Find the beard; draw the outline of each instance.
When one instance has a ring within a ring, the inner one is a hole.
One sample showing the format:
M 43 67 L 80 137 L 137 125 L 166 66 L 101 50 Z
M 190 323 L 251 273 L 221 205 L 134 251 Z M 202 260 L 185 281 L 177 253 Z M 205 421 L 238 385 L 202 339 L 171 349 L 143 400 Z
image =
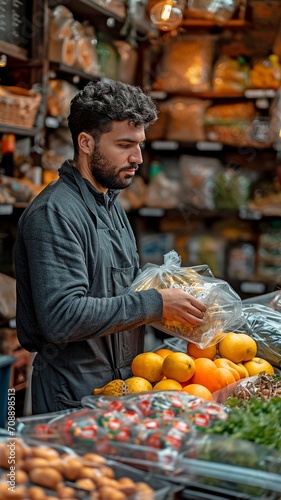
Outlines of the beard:
M 129 168 L 133 168 L 138 169 L 138 164 L 131 164 L 118 170 L 116 166 L 109 162 L 107 158 L 101 154 L 97 144 L 90 158 L 91 173 L 96 182 L 105 188 L 110 189 L 115 189 L 119 190 L 128 187 L 131 183 L 133 178 L 130 174 L 124 178 L 120 178 L 119 174 L 122 170 L 126 170 Z

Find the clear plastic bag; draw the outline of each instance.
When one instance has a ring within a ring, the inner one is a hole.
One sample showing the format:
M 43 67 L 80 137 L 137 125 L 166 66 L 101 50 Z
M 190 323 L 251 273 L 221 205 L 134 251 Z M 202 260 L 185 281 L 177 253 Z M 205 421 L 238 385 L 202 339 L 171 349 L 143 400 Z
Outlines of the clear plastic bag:
M 238 0 L 188 0 L 188 11 L 191 16 L 208 19 L 218 23 L 225 23 L 230 20 L 233 16 L 238 5 Z
M 242 300 L 243 313 L 246 321 L 246 323 L 244 330 L 253 337 L 256 342 L 258 347 L 257 356 L 265 359 L 277 368 L 281 368 L 281 290 L 250 299 Z
M 173 250 L 164 255 L 164 264 L 160 266 L 152 265 L 147 265 L 145 270 L 135 279 L 130 288 L 132 291 L 138 291 L 154 288 L 158 289 L 173 288 L 181 288 L 201 301 L 207 306 L 203 324 L 197 327 L 188 327 L 175 320 L 166 320 L 153 326 L 171 335 L 194 343 L 201 348 L 214 344 L 221 340 L 227 332 L 237 329 L 244 321 L 242 313 L 242 302 L 236 292 L 232 289 L 228 283 L 213 276 L 210 270 L 206 273 L 206 265 L 205 270 L 205 275 L 200 273 L 200 269 L 189 267 L 180 267 L 181 263 L 181 257 Z

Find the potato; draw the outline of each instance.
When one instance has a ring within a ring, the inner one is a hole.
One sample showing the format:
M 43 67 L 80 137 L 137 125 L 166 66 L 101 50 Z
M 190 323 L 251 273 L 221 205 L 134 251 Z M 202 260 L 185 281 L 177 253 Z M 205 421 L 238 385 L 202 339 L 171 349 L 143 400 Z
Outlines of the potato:
M 137 482 L 136 485 L 136 492 L 137 496 L 139 492 L 140 496 L 141 495 L 145 496 L 145 499 L 148 500 L 153 500 L 154 496 L 154 490 L 147 484 L 143 482 Z
M 63 485 L 65 484 L 60 484 L 62 485 L 59 485 L 56 491 L 57 494 L 59 499 L 68 499 L 68 500 L 72 499 L 76 499 L 76 490 L 73 488 L 66 486 Z
M 29 472 L 31 470 L 35 468 L 42 467 L 46 467 L 49 465 L 49 461 L 47 459 L 41 458 L 27 458 L 23 463 L 22 467 L 25 471 Z
M 11 464 L 12 465 L 19 465 L 17 464 L 21 461 L 23 454 L 22 446 L 20 442 L 21 441 L 17 441 L 10 439 L 9 439 L 5 442 L 0 442 L 0 467 L 7 469 L 9 469 Z M 12 460 L 15 463 L 11 463 Z
M 114 478 L 115 476 L 114 470 L 111 467 L 107 466 L 101 466 L 99 469 L 102 475 L 103 475 L 110 478 Z
M 18 485 L 22 484 L 26 484 L 28 481 L 28 475 L 25 471 L 20 469 L 16 469 L 15 474 L 15 483 Z
M 118 481 L 117 480 L 106 477 L 100 477 L 97 482 L 99 488 L 103 487 L 104 486 L 108 486 L 113 488 L 116 490 L 118 490 L 120 486 Z
M 9 490 L 10 485 L 6 482 L 0 482 L 0 496 L 1 500 L 8 500 L 12 499 L 17 500 L 22 500 L 26 498 L 26 489 L 25 487 L 21 485 L 14 488 L 14 490 Z
M 29 488 L 28 489 L 27 498 L 30 500 L 44 500 L 49 499 L 45 493 L 44 489 L 38 486 L 33 486 Z
M 75 457 L 71 457 L 67 458 L 64 458 L 62 461 L 63 470 L 62 471 L 64 478 L 70 481 L 74 481 L 78 478 L 81 477 L 80 473 L 83 467 L 82 461 Z
M 88 453 L 82 456 L 83 463 L 84 462 L 92 462 L 96 464 L 106 464 L 106 459 L 100 455 L 93 453 Z
M 58 471 L 49 467 L 38 467 L 30 470 L 29 475 L 31 482 L 40 486 L 45 487 L 52 490 L 56 490 L 59 483 L 62 482 L 63 478 L 62 474 Z
M 32 453 L 33 457 L 37 457 L 44 458 L 49 460 L 50 459 L 59 458 L 60 456 L 57 450 L 51 448 L 46 446 L 47 447 L 42 446 L 40 447 L 33 447 L 32 449 Z
M 125 477 L 123 477 L 118 479 L 119 487 L 120 490 L 128 496 L 130 496 L 134 494 L 136 490 L 136 487 L 134 482 L 131 478 Z
M 106 486 L 102 486 L 99 491 L 99 494 L 100 500 L 126 500 L 126 495 L 120 491 L 116 490 L 114 487 Z
M 90 491 L 95 490 L 96 487 L 94 482 L 90 479 L 84 478 L 83 479 L 79 479 L 75 482 L 76 486 L 87 491 Z

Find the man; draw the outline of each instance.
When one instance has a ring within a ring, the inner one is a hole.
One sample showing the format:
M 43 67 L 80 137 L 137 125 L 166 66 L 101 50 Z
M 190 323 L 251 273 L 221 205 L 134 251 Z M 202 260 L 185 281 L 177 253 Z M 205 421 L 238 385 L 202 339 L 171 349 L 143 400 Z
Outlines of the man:
M 15 253 L 15 262 L 17 286 L 17 330 L 20 343 L 25 349 L 37 353 L 33 362 L 32 385 L 32 406 L 34 414 L 55 411 L 78 405 L 83 396 L 91 394 L 93 388 L 102 386 L 116 378 L 126 379 L 131 376 L 131 360 L 144 349 L 144 325 L 159 321 L 163 318 L 179 319 L 186 325 L 196 326 L 202 323 L 205 306 L 180 289 L 153 290 L 125 293 L 140 270 L 135 238 L 126 215 L 117 198 L 119 190 L 129 186 L 142 160 L 141 148 L 145 140 L 145 129 L 157 119 L 156 107 L 150 97 L 139 88 L 117 82 L 108 82 L 91 82 L 72 99 L 68 121 L 74 148 L 74 160 L 64 162 L 59 172 L 59 181 L 48 185 L 34 200 L 22 215 L 18 225 Z

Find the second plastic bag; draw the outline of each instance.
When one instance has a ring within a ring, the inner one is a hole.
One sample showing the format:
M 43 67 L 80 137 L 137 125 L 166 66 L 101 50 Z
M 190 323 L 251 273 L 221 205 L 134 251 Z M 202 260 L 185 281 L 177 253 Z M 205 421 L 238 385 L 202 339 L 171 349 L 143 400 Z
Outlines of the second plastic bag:
M 158 289 L 173 288 L 182 288 L 188 293 L 204 303 L 207 308 L 202 325 L 195 327 L 189 327 L 176 320 L 167 320 L 153 325 L 154 327 L 171 335 L 194 343 L 201 348 L 214 344 L 221 340 L 227 332 L 234 330 L 241 326 L 245 320 L 242 311 L 242 302 L 240 298 L 227 282 L 216 278 L 212 274 L 208 266 L 186 267 L 181 267 L 181 257 L 174 250 L 164 255 L 164 264 L 160 266 L 148 264 L 146 268 L 133 282 L 131 289 L 137 292 L 143 290 L 154 288 Z

